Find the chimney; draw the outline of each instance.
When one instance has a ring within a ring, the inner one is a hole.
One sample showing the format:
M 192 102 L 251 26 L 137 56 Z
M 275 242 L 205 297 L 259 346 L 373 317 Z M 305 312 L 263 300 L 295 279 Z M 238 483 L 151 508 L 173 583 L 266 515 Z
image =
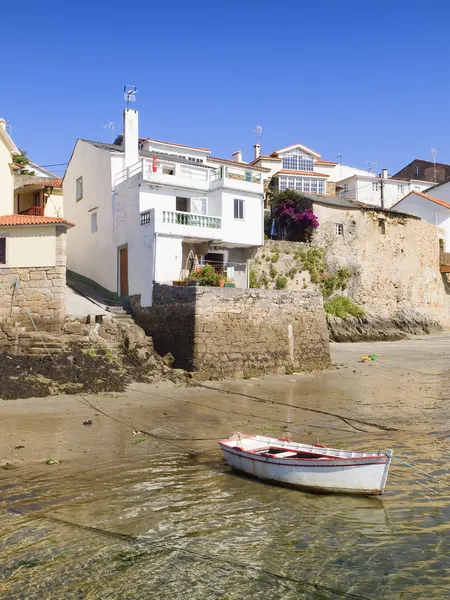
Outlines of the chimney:
M 2 118 L 0 118 L 0 127 L 2 127 L 5 131 L 6 129 L 6 120 Z
M 243 162 L 242 157 L 242 152 L 240 149 L 232 154 L 232 159 L 237 162 Z
M 388 177 L 388 170 L 386 169 L 382 169 L 381 176 L 382 179 L 387 179 Z
M 129 167 L 137 163 L 139 159 L 138 136 L 138 111 L 126 108 L 124 111 L 124 118 L 123 127 L 124 137 L 123 141 L 124 149 L 124 156 L 123 163 L 124 169 Z
M 259 143 L 256 143 L 254 146 L 254 158 L 255 160 L 259 158 L 260 157 L 261 147 Z

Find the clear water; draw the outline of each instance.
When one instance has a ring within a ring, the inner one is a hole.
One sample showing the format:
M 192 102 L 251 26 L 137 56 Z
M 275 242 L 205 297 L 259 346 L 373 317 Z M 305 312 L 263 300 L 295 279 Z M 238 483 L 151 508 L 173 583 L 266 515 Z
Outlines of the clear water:
M 396 452 L 432 474 L 443 477 L 443 484 L 427 479 L 403 465 L 392 464 L 385 496 L 370 498 L 332 495 L 315 495 L 269 485 L 232 473 L 222 460 L 219 450 L 212 443 L 195 457 L 171 450 L 162 454 L 149 446 L 148 456 L 108 464 L 74 474 L 63 466 L 34 475 L 5 478 L 0 484 L 0 598 L 5 599 L 200 599 L 221 598 L 229 600 L 248 598 L 305 599 L 340 598 L 339 590 L 354 598 L 423 600 L 449 598 L 450 585 L 450 509 L 446 457 L 436 450 L 435 442 L 428 437 L 418 449 L 411 439 L 397 439 Z M 379 437 L 368 444 L 368 436 L 351 439 L 353 449 L 386 446 Z M 131 537 L 113 537 L 87 528 L 91 527 Z M 328 587 L 322 590 L 314 588 L 312 583 Z

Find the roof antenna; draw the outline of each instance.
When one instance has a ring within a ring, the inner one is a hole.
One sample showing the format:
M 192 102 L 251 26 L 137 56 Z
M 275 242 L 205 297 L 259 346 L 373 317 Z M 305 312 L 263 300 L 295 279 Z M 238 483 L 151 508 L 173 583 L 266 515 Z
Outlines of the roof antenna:
M 108 124 L 103 127 L 105 129 L 110 129 L 111 131 L 111 137 L 112 143 L 114 140 L 114 130 L 115 126 L 113 122 L 109 121 Z
M 342 160 L 343 156 L 342 153 L 339 153 L 338 152 L 337 157 L 339 161 L 340 169 L 340 179 L 342 179 Z
M 434 182 L 435 184 L 437 179 L 436 162 L 436 149 L 432 148 L 434 149 L 431 149 L 431 154 L 433 158 L 433 168 L 434 178 Z
M 136 100 L 137 87 L 132 85 L 125 85 L 124 88 L 124 99 L 126 100 L 127 104 L 127 110 L 129 107 L 129 103 L 131 102 L 135 102 Z

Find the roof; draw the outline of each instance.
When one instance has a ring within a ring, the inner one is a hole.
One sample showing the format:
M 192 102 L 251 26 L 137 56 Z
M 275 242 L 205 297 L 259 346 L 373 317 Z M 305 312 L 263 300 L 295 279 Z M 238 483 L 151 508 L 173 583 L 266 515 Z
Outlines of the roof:
M 338 162 L 325 160 L 318 160 L 317 159 L 316 164 L 329 165 L 335 165 L 339 164 Z
M 78 141 L 80 141 L 85 142 L 95 146 L 101 149 L 118 152 L 119 153 L 123 153 L 123 146 L 94 141 L 81 138 L 80 137 Z
M 369 211 L 391 214 L 395 216 L 404 216 L 419 219 L 419 217 L 405 213 L 403 213 L 389 209 L 384 209 L 378 206 L 345 199 L 337 196 L 316 194 L 305 192 L 297 192 L 301 195 L 309 199 L 314 203 L 339 208 L 365 211 Z
M 211 160 L 215 162 L 223 162 L 225 163 L 239 166 L 243 168 L 251 168 L 252 170 L 256 170 L 264 172 L 268 172 L 271 170 L 270 169 L 262 167 L 255 166 L 249 163 L 240 162 L 227 159 L 209 156 L 206 160 Z
M 427 200 L 446 208 L 450 209 L 450 203 L 443 200 L 427 194 L 417 191 L 413 190 L 403 198 L 394 204 L 391 208 L 393 208 L 398 205 L 412 194 L 418 195 L 419 196 Z
M 297 143 L 278 150 L 272 153 L 272 157 L 280 153 L 286 152 L 290 150 L 295 148 L 299 148 L 306 152 L 311 154 L 320 159 L 321 155 L 315 151 L 299 143 Z
M 260 155 L 259 157 L 250 162 L 250 164 L 252 164 L 260 160 L 266 160 L 277 161 L 281 161 L 282 159 L 278 157 L 274 156 Z
M 279 175 L 290 175 L 305 176 L 326 177 L 330 177 L 328 176 L 330 175 L 311 171 L 305 171 L 285 170 L 281 170 L 274 174 L 274 178 L 275 177 Z
M 29 187 L 38 187 L 43 188 L 46 186 L 52 186 L 58 188 L 62 187 L 62 178 L 56 179 L 40 178 L 36 178 L 37 180 L 33 182 L 32 181 L 24 184 L 19 188 L 16 189 L 21 189 Z
M 66 225 L 70 227 L 74 226 L 75 223 L 66 220 L 62 218 L 56 217 L 37 216 L 27 215 L 22 215 L 16 214 L 14 215 L 8 215 L 0 216 L 0 227 L 11 226 L 43 225 L 60 224 Z

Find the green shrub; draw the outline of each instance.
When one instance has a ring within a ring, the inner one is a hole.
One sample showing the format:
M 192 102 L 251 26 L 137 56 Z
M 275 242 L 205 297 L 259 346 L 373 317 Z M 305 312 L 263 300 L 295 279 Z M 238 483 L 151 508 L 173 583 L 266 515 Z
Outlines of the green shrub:
M 274 279 L 278 274 L 278 272 L 276 268 L 271 263 L 269 270 L 269 274 L 272 279 Z
M 277 253 L 278 254 L 273 254 L 271 258 L 271 262 L 273 263 L 277 263 L 279 259 L 280 255 Z
M 349 316 L 352 316 L 361 318 L 365 318 L 365 313 L 363 309 L 347 297 L 337 295 L 330 299 L 324 302 L 324 306 L 326 313 L 342 318 Z
M 327 273 L 322 273 L 320 277 L 323 296 L 327 298 L 333 295 L 334 292 L 339 291 L 346 289 L 348 284 L 348 280 L 351 276 L 351 272 L 345 268 L 340 268 L 337 272 L 333 274 Z
M 276 280 L 275 285 L 276 289 L 278 290 L 285 289 L 288 281 L 286 277 L 282 276 L 279 275 Z
M 258 288 L 259 286 L 259 281 L 257 276 L 254 270 L 252 269 L 250 269 L 249 274 L 249 287 L 252 288 Z
M 295 276 L 298 272 L 298 269 L 294 268 L 291 268 L 288 272 L 287 274 L 291 280 L 293 280 Z
M 327 266 L 325 259 L 324 261 L 325 251 L 321 248 L 309 248 L 305 251 L 301 251 L 298 253 L 298 257 L 301 262 L 303 270 L 309 270 L 311 282 L 318 283 L 320 278 L 320 274 L 324 272 Z
M 197 268 L 190 276 L 189 279 L 198 281 L 201 286 L 217 286 L 218 284 L 219 276 L 211 265 L 207 264 L 202 267 Z

